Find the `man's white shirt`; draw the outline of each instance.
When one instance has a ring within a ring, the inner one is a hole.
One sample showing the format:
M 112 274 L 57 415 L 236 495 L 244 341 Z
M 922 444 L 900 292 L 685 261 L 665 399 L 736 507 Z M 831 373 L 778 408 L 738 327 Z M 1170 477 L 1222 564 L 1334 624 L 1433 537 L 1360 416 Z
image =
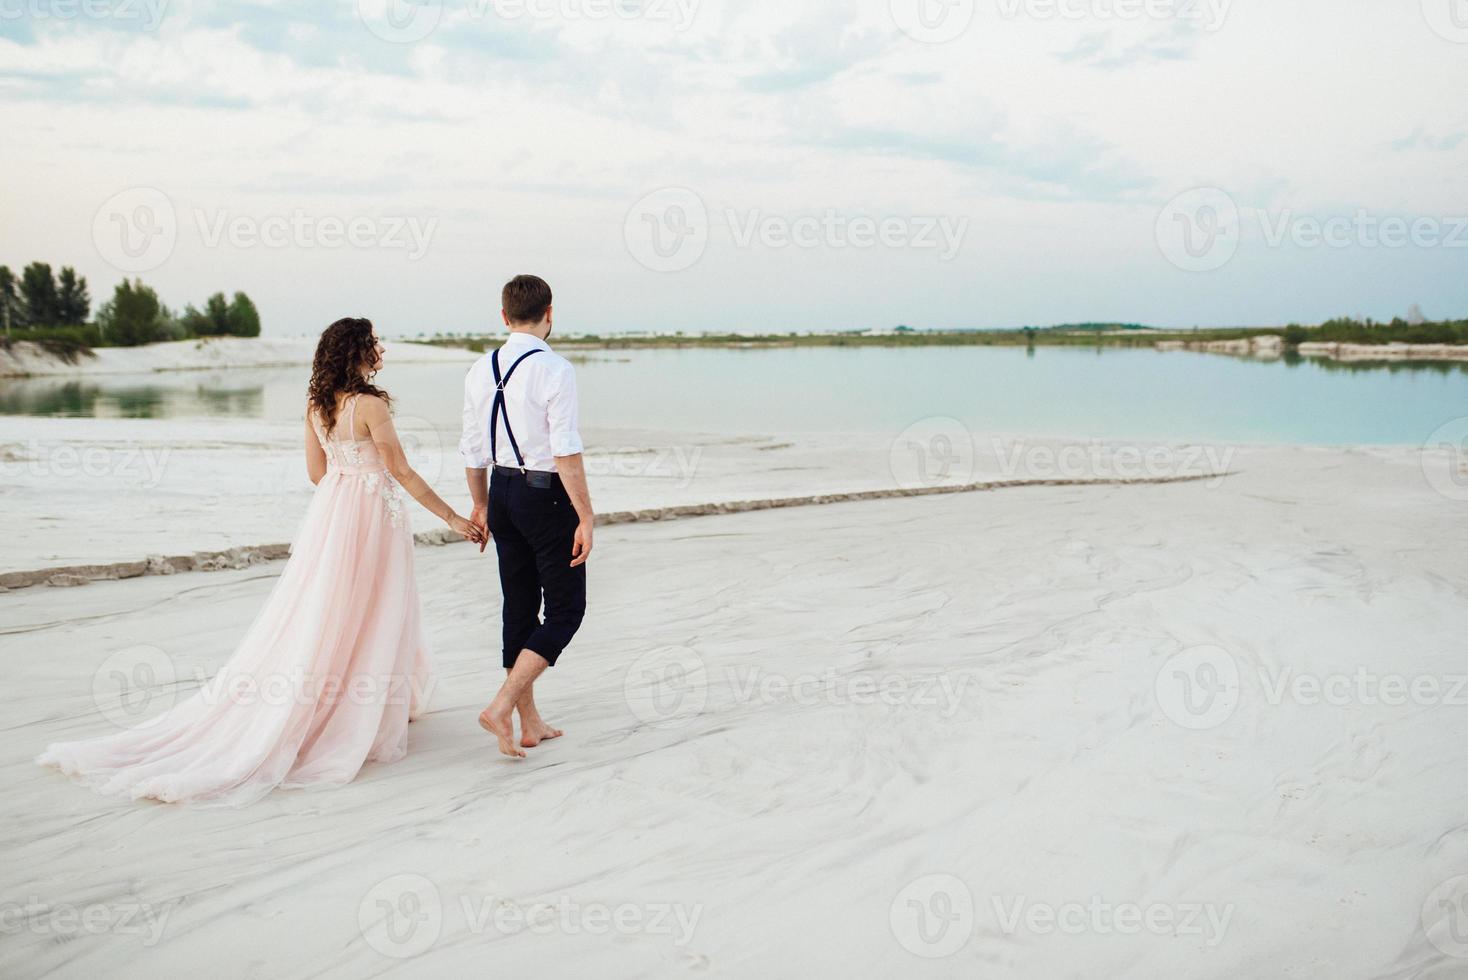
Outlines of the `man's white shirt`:
M 524 459 L 525 468 L 535 470 L 555 470 L 555 457 L 573 455 L 584 450 L 578 429 L 578 399 L 573 365 L 550 349 L 548 344 L 531 334 L 513 331 L 499 350 L 499 366 L 502 378 L 522 355 L 533 349 L 544 351 L 522 361 L 504 388 L 505 411 L 496 419 L 496 464 L 513 467 L 519 466 L 505 428 L 506 415 Z M 490 418 L 496 386 L 489 352 L 472 365 L 465 380 L 462 434 L 459 449 L 466 468 L 483 469 L 490 465 Z

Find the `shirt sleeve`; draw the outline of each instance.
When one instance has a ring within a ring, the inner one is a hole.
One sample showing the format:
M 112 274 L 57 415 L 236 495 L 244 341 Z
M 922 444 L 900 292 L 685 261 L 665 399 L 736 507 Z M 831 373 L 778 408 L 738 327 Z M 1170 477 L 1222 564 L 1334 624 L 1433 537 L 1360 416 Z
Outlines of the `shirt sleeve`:
M 486 420 L 482 418 L 476 388 L 476 371 L 472 368 L 465 377 L 461 438 L 459 444 L 459 452 L 466 468 L 473 469 L 486 469 L 490 463 L 485 426 Z
M 566 363 L 550 392 L 547 406 L 552 454 L 557 457 L 574 455 L 583 452 L 583 445 L 578 429 L 579 404 L 574 369 L 570 364 Z

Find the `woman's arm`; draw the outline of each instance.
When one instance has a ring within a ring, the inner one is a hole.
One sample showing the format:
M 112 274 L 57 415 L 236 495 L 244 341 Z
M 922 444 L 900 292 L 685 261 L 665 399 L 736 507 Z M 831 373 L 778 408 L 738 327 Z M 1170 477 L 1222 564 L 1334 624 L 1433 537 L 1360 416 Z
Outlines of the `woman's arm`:
M 309 478 L 314 485 L 318 484 L 325 474 L 327 469 L 327 462 L 326 455 L 312 424 L 308 413 L 305 425 L 305 443 L 306 467 Z
M 411 467 L 402 448 L 386 404 L 379 397 L 361 396 L 358 400 L 358 415 L 367 426 L 369 435 L 380 454 L 389 472 L 407 493 L 456 532 L 467 539 L 479 542 L 483 533 L 478 527 L 456 513 Z

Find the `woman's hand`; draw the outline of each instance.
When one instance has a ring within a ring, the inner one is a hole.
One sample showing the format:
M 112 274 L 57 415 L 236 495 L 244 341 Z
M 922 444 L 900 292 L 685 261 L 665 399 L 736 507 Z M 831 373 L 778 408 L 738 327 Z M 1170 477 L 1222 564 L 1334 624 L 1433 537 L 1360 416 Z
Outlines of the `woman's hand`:
M 465 539 L 482 545 L 487 539 L 487 533 L 485 529 L 453 512 L 446 520 L 449 527 Z

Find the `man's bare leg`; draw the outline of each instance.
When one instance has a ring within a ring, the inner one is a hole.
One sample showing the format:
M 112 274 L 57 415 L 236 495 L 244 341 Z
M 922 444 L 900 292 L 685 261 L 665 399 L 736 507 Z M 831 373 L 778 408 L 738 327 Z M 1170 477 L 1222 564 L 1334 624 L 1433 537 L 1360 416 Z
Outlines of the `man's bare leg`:
M 520 653 L 500 690 L 490 704 L 479 716 L 479 723 L 485 730 L 496 736 L 501 753 L 508 756 L 523 758 L 526 754 L 514 744 L 513 712 L 520 699 L 529 691 L 535 680 L 548 666 L 548 662 L 536 652 L 524 648 Z
M 515 706 L 519 714 L 521 735 L 520 745 L 527 748 L 537 746 L 541 741 L 558 737 L 564 734 L 562 730 L 550 726 L 539 713 L 534 698 L 533 683 L 524 693 Z

